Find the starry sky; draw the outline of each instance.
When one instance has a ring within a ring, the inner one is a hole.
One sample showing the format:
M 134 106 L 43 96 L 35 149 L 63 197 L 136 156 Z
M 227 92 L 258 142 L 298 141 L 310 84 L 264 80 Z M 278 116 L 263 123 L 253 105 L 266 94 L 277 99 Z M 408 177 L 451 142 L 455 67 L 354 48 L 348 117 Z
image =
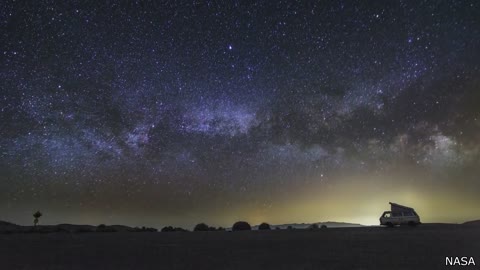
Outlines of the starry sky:
M 146 225 L 160 227 L 167 225 L 190 227 L 199 222 L 226 227 L 239 219 L 255 224 L 265 221 L 272 223 L 335 221 L 378 224 L 378 218 L 391 201 L 415 207 L 424 222 L 459 222 L 479 218 L 480 188 L 480 5 L 477 1 L 161 1 L 6 1 L 0 3 L 1 42 L 0 59 L 0 219 L 31 225 L 33 211 L 42 210 L 44 224 L 67 223 Z

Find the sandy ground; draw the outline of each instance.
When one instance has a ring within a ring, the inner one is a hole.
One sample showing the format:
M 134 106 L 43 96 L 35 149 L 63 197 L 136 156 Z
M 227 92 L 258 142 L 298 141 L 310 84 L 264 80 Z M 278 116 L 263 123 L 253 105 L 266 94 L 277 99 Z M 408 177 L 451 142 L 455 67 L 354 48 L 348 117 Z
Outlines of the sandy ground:
M 392 228 L 342 228 L 313 231 L 300 230 L 228 232 L 156 233 L 86 233 L 14 234 L 0 235 L 0 269 L 155 269 L 480 269 L 480 226 L 469 227 L 458 225 L 423 225 L 415 228 L 406 227 Z M 445 256 L 473 256 L 477 266 L 445 267 Z

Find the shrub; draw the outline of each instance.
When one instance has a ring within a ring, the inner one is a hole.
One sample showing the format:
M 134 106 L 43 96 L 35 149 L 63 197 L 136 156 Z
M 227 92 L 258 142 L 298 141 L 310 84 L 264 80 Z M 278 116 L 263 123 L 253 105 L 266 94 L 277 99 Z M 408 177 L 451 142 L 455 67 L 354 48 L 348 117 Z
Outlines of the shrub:
M 250 224 L 244 221 L 239 221 L 235 223 L 234 223 L 231 230 L 236 231 L 251 230 L 251 228 Z
M 260 230 L 271 230 L 271 228 L 269 224 L 264 222 L 265 223 L 261 223 L 258 228 Z
M 188 232 L 188 230 L 178 227 L 175 227 L 175 228 L 171 226 L 166 226 L 160 230 L 162 231 L 160 232 Z
M 206 224 L 204 223 L 200 223 L 198 224 L 194 227 L 194 231 L 210 231 L 212 227 L 210 227 Z M 213 229 L 214 231 L 214 228 Z
M 131 229 L 128 229 L 129 232 L 155 232 L 159 231 L 155 228 L 145 227 L 144 226 L 140 228 L 139 227 L 135 227 Z
M 166 226 L 162 228 L 161 231 L 162 232 L 173 232 L 174 230 L 175 229 L 171 226 Z

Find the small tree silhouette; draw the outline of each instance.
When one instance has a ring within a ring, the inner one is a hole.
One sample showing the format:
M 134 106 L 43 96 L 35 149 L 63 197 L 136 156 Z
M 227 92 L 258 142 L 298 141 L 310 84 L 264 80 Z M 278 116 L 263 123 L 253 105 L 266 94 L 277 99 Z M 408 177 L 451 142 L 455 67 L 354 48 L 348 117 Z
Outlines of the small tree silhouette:
M 197 224 L 194 228 L 194 231 L 207 231 L 211 230 L 209 226 L 207 224 L 203 223 L 201 223 Z
M 173 232 L 174 230 L 175 229 L 171 226 L 166 226 L 162 228 L 161 231 L 162 232 Z
M 271 230 L 270 226 L 269 224 L 264 222 L 265 223 L 261 223 L 258 228 L 260 230 Z
M 235 223 L 234 222 L 232 229 L 234 231 L 251 230 L 251 228 L 250 224 L 244 221 L 239 221 Z
M 38 226 L 37 225 L 39 221 L 39 219 L 42 215 L 43 214 L 39 211 L 37 211 L 33 214 L 34 220 L 34 226 Z

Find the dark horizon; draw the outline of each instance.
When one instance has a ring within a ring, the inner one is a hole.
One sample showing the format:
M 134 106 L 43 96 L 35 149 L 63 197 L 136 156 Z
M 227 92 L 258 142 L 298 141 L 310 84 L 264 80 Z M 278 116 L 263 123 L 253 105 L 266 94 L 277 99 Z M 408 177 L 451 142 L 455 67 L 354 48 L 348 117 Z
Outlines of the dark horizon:
M 103 225 L 112 226 L 116 225 L 132 227 L 142 227 L 155 228 L 159 230 L 165 227 L 172 226 L 170 227 L 186 229 L 191 231 L 197 224 L 203 223 L 215 228 L 221 228 L 230 229 L 235 222 L 242 221 L 248 222 L 252 227 L 256 227 L 263 223 L 266 223 L 273 227 L 279 226 L 298 225 L 325 224 L 332 223 L 336 226 L 330 228 L 338 228 L 337 224 L 344 225 L 355 225 L 368 227 L 373 226 L 381 226 L 378 222 L 371 224 L 365 224 L 340 220 L 311 221 L 303 222 L 296 222 L 294 221 L 282 223 L 272 223 L 267 220 L 257 223 L 252 223 L 247 220 L 237 220 L 228 225 L 227 223 L 219 224 L 211 223 L 205 220 L 188 224 L 171 224 L 163 223 L 141 224 L 137 222 L 131 222 L 127 221 L 114 223 L 107 223 L 103 222 L 91 224 L 87 223 L 56 222 L 52 223 L 45 222 L 45 218 L 43 215 L 38 224 L 38 226 L 53 226 L 66 224 L 67 225 L 83 225 L 96 226 Z M 479 218 L 456 222 L 448 222 L 440 220 L 435 220 L 427 222 L 422 222 L 422 224 L 444 224 L 461 225 L 470 222 L 475 222 L 480 221 L 480 215 Z M 33 222 L 33 218 L 30 218 L 30 222 L 22 223 L 17 223 L 10 220 L 0 219 L 1 221 L 21 226 L 34 226 Z M 49 221 L 48 214 L 46 220 Z
M 36 2 L 6 0 L 0 4 L 1 37 L 0 70 L 0 219 L 19 224 L 31 224 L 33 211 L 39 210 L 44 213 L 40 223 L 109 224 L 161 227 L 168 225 L 190 227 L 200 222 L 226 227 L 239 220 L 277 224 L 328 220 L 375 225 L 390 201 L 415 207 L 424 222 L 460 223 L 478 218 L 480 180 L 480 5 L 479 1 L 391 2 L 378 1 L 313 3 L 269 2 L 160 2 L 152 3 L 106 2 Z

